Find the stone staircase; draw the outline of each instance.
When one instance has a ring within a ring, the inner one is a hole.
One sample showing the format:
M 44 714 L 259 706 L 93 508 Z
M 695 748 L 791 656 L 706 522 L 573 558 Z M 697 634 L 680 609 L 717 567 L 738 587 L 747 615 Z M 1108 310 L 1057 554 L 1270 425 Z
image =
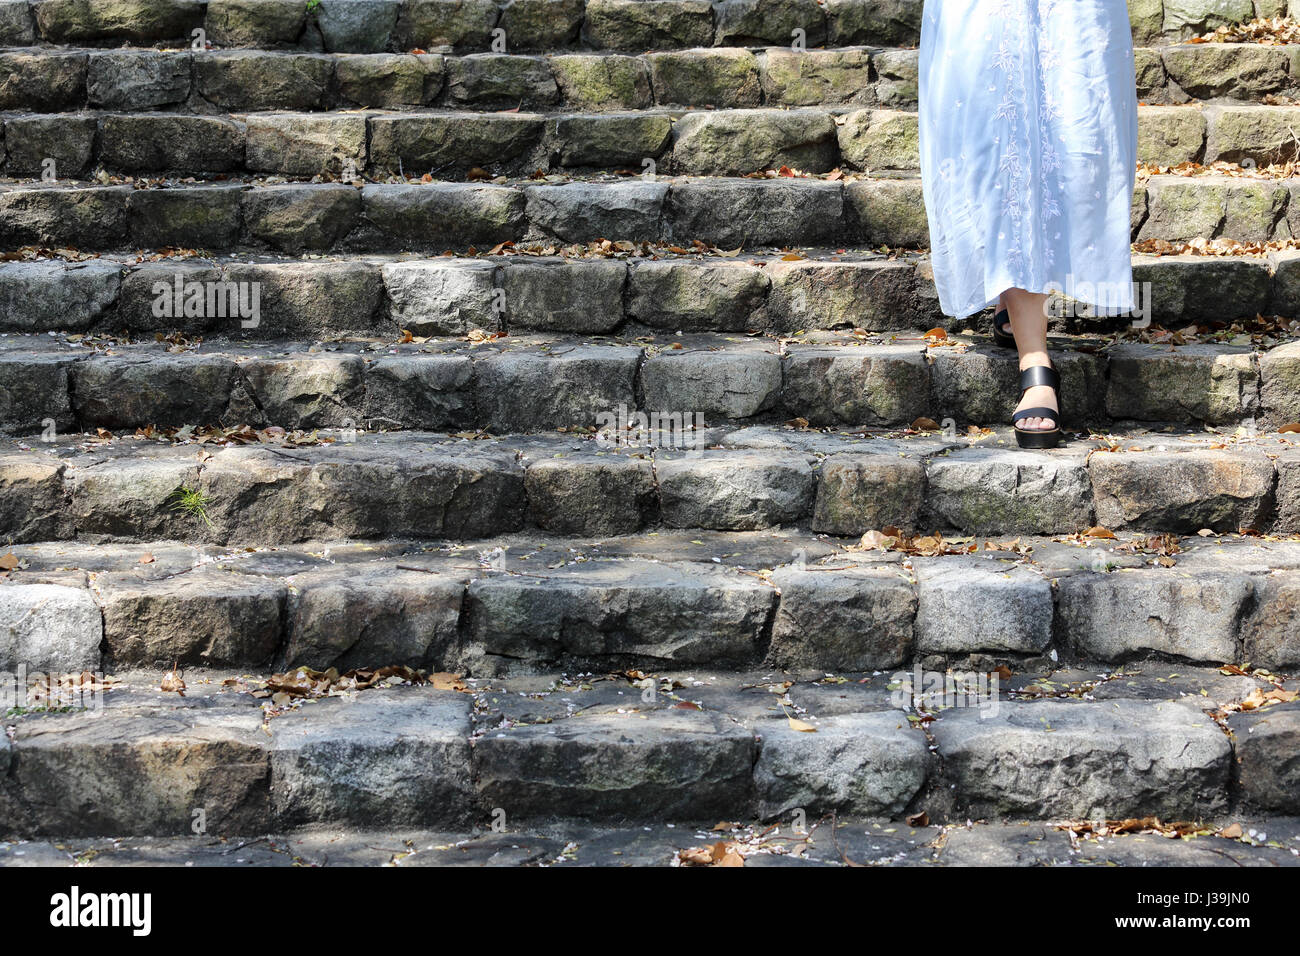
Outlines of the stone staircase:
M 1071 443 L 1052 452 L 1018 450 L 1006 425 L 1017 398 L 1015 358 L 989 343 L 987 316 L 955 323 L 937 311 L 915 142 L 919 0 L 479 0 L 0 0 L 0 670 L 115 676 L 103 692 L 0 704 L 0 838 L 153 838 L 423 829 L 451 834 L 559 825 L 513 863 L 562 857 L 565 826 L 604 847 L 640 839 L 605 827 L 644 823 L 908 818 L 912 843 L 852 837 L 883 861 L 975 863 L 1003 853 L 949 827 L 981 818 L 1017 847 L 1018 821 L 1144 817 L 1222 824 L 1300 814 L 1300 623 L 1300 353 L 1300 179 L 1286 174 L 1300 154 L 1300 46 L 1180 42 L 1221 25 L 1288 13 L 1284 0 L 1133 0 L 1143 173 L 1133 202 L 1134 279 L 1147 285 L 1145 324 L 1063 315 L 1051 326 Z M 276 694 L 273 673 L 415 668 L 348 693 Z M 948 674 L 993 690 L 974 705 L 908 692 L 910 678 Z M 185 669 L 186 694 L 159 689 L 172 665 Z

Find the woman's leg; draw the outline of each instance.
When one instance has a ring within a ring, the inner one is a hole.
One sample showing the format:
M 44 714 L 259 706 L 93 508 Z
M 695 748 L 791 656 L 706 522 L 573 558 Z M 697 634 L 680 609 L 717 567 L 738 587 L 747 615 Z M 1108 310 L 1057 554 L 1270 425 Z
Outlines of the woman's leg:
M 1019 354 L 1019 369 L 1051 364 L 1047 350 L 1047 295 L 1027 292 L 1021 289 L 1009 289 L 1003 293 L 1002 300 L 1009 313 L 1011 325 Z M 1047 386 L 1036 386 L 1028 389 L 1016 409 L 1035 407 L 1059 408 L 1055 392 Z M 1023 430 L 1051 430 L 1058 424 L 1054 419 L 1028 418 L 1018 423 Z

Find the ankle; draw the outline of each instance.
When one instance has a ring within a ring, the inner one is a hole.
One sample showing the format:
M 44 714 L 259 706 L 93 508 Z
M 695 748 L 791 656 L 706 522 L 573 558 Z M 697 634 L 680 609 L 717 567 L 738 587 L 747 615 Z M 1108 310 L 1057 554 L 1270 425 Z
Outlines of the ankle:
M 1022 352 L 1019 357 L 1019 367 L 1022 370 L 1035 366 L 1046 366 L 1052 364 L 1049 356 L 1047 350 L 1033 350 Z

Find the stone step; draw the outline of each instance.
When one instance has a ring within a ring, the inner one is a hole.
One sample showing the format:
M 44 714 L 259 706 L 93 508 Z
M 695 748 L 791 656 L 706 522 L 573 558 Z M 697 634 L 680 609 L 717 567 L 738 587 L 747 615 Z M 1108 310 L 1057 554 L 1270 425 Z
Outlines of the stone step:
M 759 107 L 847 106 L 916 109 L 918 50 L 855 46 L 799 51 L 780 46 L 767 48 L 723 47 L 670 50 L 632 55 L 605 52 L 538 55 L 479 53 L 462 56 L 427 53 L 337 54 L 248 50 L 194 52 L 187 50 L 33 48 L 0 50 L 0 109 L 54 113 L 85 109 L 208 113 L 269 110 L 400 109 L 431 107 L 498 109 L 640 110 L 653 106 L 700 107 Z M 1137 93 L 1145 104 L 1175 104 L 1198 100 L 1258 100 L 1264 97 L 1295 98 L 1300 81 L 1292 72 L 1300 45 L 1214 44 L 1138 48 L 1135 52 Z
M 588 47 L 635 51 L 678 47 L 773 43 L 789 46 L 797 29 L 807 46 L 858 44 L 914 46 L 919 42 L 922 0 L 765 0 L 724 0 L 713 4 L 700 0 L 528 0 L 500 3 L 490 0 L 326 0 L 311 7 L 294 0 L 131 0 L 103 6 L 76 0 L 3 0 L 0 4 L 0 46 L 38 43 L 106 45 L 193 42 L 195 30 L 202 30 L 201 40 L 219 47 L 296 48 L 350 53 L 403 52 L 413 48 L 487 50 L 495 43 L 513 50 L 547 50 Z M 1184 39 L 1228 23 L 1284 13 L 1278 0 L 1225 4 L 1218 0 L 1150 0 L 1131 10 L 1134 40 L 1143 43 Z
M 172 440 L 135 435 L 50 435 L 48 441 L 9 440 L 0 447 L 0 541 L 165 539 L 261 546 L 334 538 L 442 537 L 472 540 L 534 527 L 567 534 L 624 534 L 657 527 L 739 530 L 792 527 L 848 536 L 888 527 L 955 534 L 1072 534 L 1097 525 L 1114 530 L 1195 533 L 1203 530 L 1286 534 L 1299 530 L 1296 451 L 1288 435 L 1130 429 L 1106 436 L 1078 437 L 1052 452 L 1018 450 L 1006 427 L 988 432 L 820 431 L 764 426 L 697 432 L 660 418 L 648 435 L 662 447 L 650 448 L 600 436 L 551 433 L 493 438 L 474 432 L 337 433 L 217 444 L 184 431 Z
M 219 671 L 188 674 L 186 697 L 160 692 L 157 671 L 126 673 L 108 691 L 81 697 L 64 713 L 18 713 L 0 744 L 4 836 L 13 837 L 192 834 L 196 819 L 207 837 L 265 833 L 309 826 L 460 829 L 568 817 L 600 822 L 742 820 L 814 822 L 832 811 L 854 820 L 895 819 L 923 810 L 934 825 L 974 818 L 1226 820 L 1231 812 L 1296 813 L 1294 768 L 1268 759 L 1280 746 L 1296 746 L 1300 706 L 1280 703 L 1237 720 L 1232 737 L 1210 715 L 1274 685 L 1264 680 L 1195 668 L 1168 679 L 1166 666 L 1117 672 L 1038 670 L 991 689 L 974 703 L 928 699 L 919 713 L 903 684 L 909 675 L 802 675 L 771 671 L 733 675 L 676 671 L 634 680 L 625 675 L 469 680 L 458 690 L 411 687 L 372 688 L 294 704 L 253 697 L 265 678 Z M 1054 699 L 1035 699 L 1039 691 L 1017 692 L 1030 680 L 1051 681 Z
M 592 335 L 751 331 L 793 336 L 801 331 L 861 329 L 867 332 L 967 328 L 971 322 L 947 319 L 939 309 L 926 256 L 808 248 L 795 252 L 751 252 L 744 257 L 692 252 L 691 237 L 682 245 L 558 248 L 554 242 L 526 246 L 499 256 L 416 258 L 391 256 L 281 258 L 150 255 L 0 262 L 0 332 L 61 332 L 232 337 L 253 335 L 259 341 L 365 335 L 396 342 L 403 328 L 418 336 L 462 336 L 476 329 L 492 332 Z M 1262 256 L 1138 255 L 1133 258 L 1137 315 L 1116 319 L 1069 318 L 1062 330 L 1110 329 L 1132 323 L 1181 328 L 1190 323 L 1227 323 L 1260 315 L 1300 316 L 1300 252 L 1286 251 Z M 773 211 L 778 204 L 801 216 L 817 211 L 798 201 L 806 191 L 776 183 L 745 184 L 732 198 Z M 690 233 L 710 241 L 746 243 L 726 214 L 744 215 L 734 204 L 701 204 Z M 1059 309 L 1067 318 L 1080 311 L 1064 301 Z M 809 217 L 803 225 L 810 232 L 825 226 Z M 1102 301 L 1114 301 L 1115 289 L 1099 290 Z M 684 193 L 703 203 L 703 191 L 688 188 Z M 1087 291 L 1071 286 L 1067 296 Z
M 222 113 L 213 115 L 89 111 L 66 114 L 4 114 L 5 171 L 9 176 L 74 181 L 94 175 L 107 183 L 111 175 L 227 178 L 238 175 L 409 182 L 427 175 L 436 179 L 604 170 L 636 175 L 746 176 L 786 166 L 802 174 L 859 173 L 894 176 L 919 170 L 917 113 L 905 109 L 828 107 L 748 108 L 686 111 L 658 108 L 587 113 L 451 110 Z M 1222 104 L 1139 107 L 1139 160 L 1165 168 L 1184 163 L 1265 165 L 1295 160 L 1299 148 L 1287 132 L 1300 121 L 1300 106 Z
M 785 340 L 755 336 L 659 333 L 593 338 L 511 335 L 482 343 L 449 337 L 401 345 L 380 341 L 246 343 L 210 340 L 183 350 L 167 342 L 134 345 L 71 337 L 0 335 L 0 431 L 20 435 L 213 425 L 304 430 L 327 428 L 524 433 L 556 428 L 594 430 L 609 412 L 672 416 L 699 428 L 806 420 L 812 427 L 869 428 L 908 426 L 922 417 L 957 426 L 1003 424 L 1019 401 L 1017 357 L 980 335 L 962 334 L 927 340 L 916 334 L 808 335 Z M 1300 421 L 1300 342 L 1262 350 L 1210 342 L 1177 346 L 1136 342 L 1116 344 L 1098 337 L 1060 336 L 1052 340 L 1064 384 L 1064 412 L 1069 426 L 1108 428 L 1134 421 L 1278 427 Z
M 467 543 L 447 540 L 315 541 L 298 546 L 193 546 L 170 539 L 118 544 L 48 541 L 7 546 L 19 566 L 0 579 L 0 670 L 71 672 L 165 665 L 339 669 L 396 665 L 458 671 L 475 677 L 666 667 L 769 667 L 825 673 L 927 668 L 1147 668 L 1163 679 L 1191 665 L 1247 664 L 1285 674 L 1300 668 L 1300 632 L 1293 612 L 1300 590 L 1300 538 L 1210 534 L 1160 539 L 1122 528 L 1115 538 L 1076 536 L 963 537 L 923 553 L 907 545 L 865 551 L 855 539 L 790 529 L 737 532 L 663 529 L 626 535 L 577 535 L 534 530 Z M 555 474 L 553 461 L 529 481 L 532 505 Z M 179 520 L 156 533 L 196 537 Z M 222 501 L 209 503 L 214 526 L 224 518 Z M 1134 687 L 1177 686 L 1149 676 Z M 569 514 L 559 509 L 544 521 L 552 529 Z M 552 481 L 548 499 L 562 497 L 560 482 Z M 827 471 L 852 463 L 844 458 L 827 463 Z
M 1300 863 L 1300 829 L 1294 816 L 1252 815 L 1175 840 L 1156 830 L 1090 835 L 1084 826 L 1036 821 L 973 822 L 920 826 L 901 825 L 892 821 L 850 822 L 838 818 L 832 835 L 830 820 L 801 822 L 788 817 L 777 824 L 729 820 L 721 830 L 713 820 L 698 821 L 696 828 L 675 823 L 609 825 L 578 821 L 533 821 L 495 831 L 486 826 L 460 830 L 384 830 L 332 827 L 230 837 L 185 835 L 180 837 L 128 836 L 51 838 L 0 843 L 0 867 L 92 867 L 151 866 L 232 868 L 321 866 L 388 867 L 651 867 L 704 865 L 717 843 L 743 859 L 743 867 L 881 867 L 1068 866 L 1293 867 Z

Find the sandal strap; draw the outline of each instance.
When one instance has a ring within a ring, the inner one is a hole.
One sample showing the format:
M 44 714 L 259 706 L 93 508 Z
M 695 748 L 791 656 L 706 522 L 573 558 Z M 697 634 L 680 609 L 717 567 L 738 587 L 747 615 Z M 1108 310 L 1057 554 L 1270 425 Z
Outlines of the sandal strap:
M 1059 393 L 1060 387 L 1060 380 L 1059 373 L 1052 366 L 1032 366 L 1021 371 L 1020 376 L 1021 395 L 1031 387 L 1040 386 L 1048 386 Z
M 1013 423 L 1017 422 L 1030 418 L 1040 418 L 1049 419 L 1055 422 L 1059 420 L 1060 413 L 1059 410 L 1045 407 L 1031 407 L 1016 412 L 1013 416 Z

